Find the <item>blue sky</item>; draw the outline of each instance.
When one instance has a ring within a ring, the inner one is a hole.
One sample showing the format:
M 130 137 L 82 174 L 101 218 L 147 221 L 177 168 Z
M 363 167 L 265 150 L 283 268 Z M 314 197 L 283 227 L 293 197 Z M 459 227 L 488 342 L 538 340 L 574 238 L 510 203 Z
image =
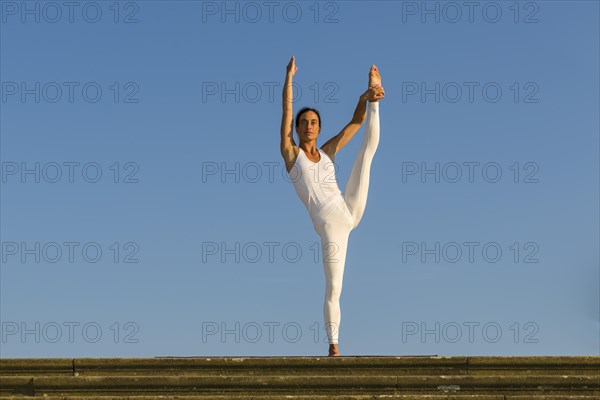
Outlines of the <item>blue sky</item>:
M 309 105 L 320 110 L 322 120 L 319 147 L 350 120 L 372 64 L 379 66 L 386 94 L 380 105 L 381 141 L 372 165 L 368 205 L 360 225 L 351 233 L 341 300 L 340 352 L 344 355 L 600 355 L 599 194 L 599 3 L 594 1 L 475 2 L 471 9 L 459 2 L 364 1 L 304 2 L 217 2 L 183 1 L 80 2 L 70 9 L 61 2 L 11 1 L 0 1 L 1 263 L 0 267 L 1 357 L 305 356 L 326 354 L 327 346 L 323 322 L 324 277 L 318 236 L 285 171 L 279 151 L 282 88 L 286 65 L 293 54 L 298 67 L 294 109 Z M 336 175 L 343 191 L 365 127 L 336 156 Z

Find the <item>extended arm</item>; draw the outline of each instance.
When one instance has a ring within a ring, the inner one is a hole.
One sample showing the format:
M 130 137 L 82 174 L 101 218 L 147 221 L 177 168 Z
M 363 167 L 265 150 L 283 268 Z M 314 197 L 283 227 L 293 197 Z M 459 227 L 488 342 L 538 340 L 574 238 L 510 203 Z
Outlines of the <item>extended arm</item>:
M 287 159 L 286 155 L 291 158 L 291 153 L 293 152 L 293 148 L 296 144 L 293 138 L 293 103 L 292 80 L 297 68 L 295 65 L 295 59 L 293 55 L 287 67 L 286 77 L 283 88 L 282 99 L 282 111 L 281 134 L 281 139 L 280 148 L 282 156 Z
M 373 101 L 378 100 L 384 97 L 384 91 L 382 86 L 373 86 L 360 96 L 351 120 L 337 135 L 333 137 L 323 145 L 324 149 L 327 145 L 327 150 L 332 156 L 336 153 L 348 143 L 366 120 L 367 101 Z

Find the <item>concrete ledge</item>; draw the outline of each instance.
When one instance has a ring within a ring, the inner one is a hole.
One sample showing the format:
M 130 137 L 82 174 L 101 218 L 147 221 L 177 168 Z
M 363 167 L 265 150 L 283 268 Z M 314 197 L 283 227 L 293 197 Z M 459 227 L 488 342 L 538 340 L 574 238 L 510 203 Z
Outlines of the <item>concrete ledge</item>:
M 22 359 L 0 358 L 0 376 L 15 375 L 20 375 L 24 374 L 31 375 L 73 375 L 73 367 L 74 359 L 70 358 L 50 358 L 28 359 Z
M 353 374 L 362 375 L 379 374 L 396 375 L 441 375 L 446 373 L 459 374 L 539 374 L 580 375 L 583 370 L 587 374 L 600 375 L 600 357 L 583 356 L 579 357 L 486 357 L 482 356 L 464 357 L 366 357 L 235 357 L 179 358 L 91 358 L 69 359 L 0 359 L 0 376 L 41 375 L 85 376 L 128 375 L 144 376 L 153 375 L 213 375 L 224 374 L 241 375 L 322 374 Z
M 524 367 L 551 368 L 551 367 L 558 368 L 582 368 L 594 370 L 600 374 L 600 356 L 469 356 L 467 359 L 469 366 L 478 367 L 491 366 L 495 367 L 504 366 L 511 369 Z
M 0 376 L 0 396 L 16 395 L 27 396 L 33 396 L 35 393 L 33 383 L 33 378 L 27 377 L 4 377 Z
M 150 396 L 46 396 L 42 398 L 45 400 L 153 400 L 157 399 L 168 400 L 226 400 L 230 399 L 241 400 L 279 400 L 283 398 L 291 400 L 363 400 L 386 399 L 411 400 L 529 400 L 533 399 L 538 400 L 597 400 L 598 396 L 572 395 L 549 395 L 533 396 L 529 395 L 525 396 L 518 395 L 514 396 L 510 395 L 410 395 L 403 394 L 389 395 L 382 395 L 288 395 L 284 396 L 280 395 L 233 395 L 211 395 L 195 396 L 191 395 L 181 396 L 162 396 L 158 395 Z M 7 400 L 24 399 L 24 397 L 6 397 L 0 396 L 0 400 Z
M 399 373 L 419 370 L 424 374 L 449 372 L 467 366 L 467 357 L 406 358 L 398 357 L 245 357 L 234 358 L 166 358 L 144 359 L 118 359 L 118 369 L 130 375 L 166 374 L 187 375 L 218 375 L 222 374 L 237 375 L 313 375 L 317 374 L 336 375 L 372 375 L 383 374 L 385 369 L 387 375 L 396 375 L 397 373 L 388 373 L 388 369 L 394 369 Z M 75 359 L 74 366 L 75 374 L 88 376 L 114 374 L 116 364 L 114 359 L 87 359 Z
M 241 400 L 278 400 L 282 399 L 295 400 L 363 400 L 384 399 L 419 400 L 533 400 L 597 400 L 599 396 L 571 395 L 553 395 L 543 396 L 529 395 L 525 396 L 499 395 L 423 395 L 416 394 L 402 395 L 385 395 L 370 394 L 366 395 L 206 395 L 196 396 L 192 395 L 178 396 L 163 396 L 159 395 L 147 396 L 50 396 L 38 397 L 47 400 L 153 400 L 157 399 L 168 400 L 226 400 L 230 399 Z M 29 397 L 6 397 L 0 396 L 0 400 L 8 400 L 25 399 Z
M 381 398 L 426 400 L 448 399 L 523 400 L 527 399 L 580 400 L 600 399 L 600 357 L 587 356 L 579 357 L 442 357 L 436 356 L 414 357 L 208 357 L 186 358 L 93 358 L 71 359 L 0 359 L 0 399 L 18 399 L 40 397 L 48 399 L 125 399 L 140 400 L 153 398 L 174 399 L 260 399 L 286 398 L 291 399 L 372 399 Z

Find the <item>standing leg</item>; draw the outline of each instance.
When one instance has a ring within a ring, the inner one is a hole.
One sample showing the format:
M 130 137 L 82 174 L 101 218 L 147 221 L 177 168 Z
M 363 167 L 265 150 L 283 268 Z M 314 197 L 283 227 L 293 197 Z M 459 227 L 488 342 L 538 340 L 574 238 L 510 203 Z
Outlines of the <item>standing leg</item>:
M 342 208 L 336 205 L 334 210 L 327 215 L 325 220 L 318 223 L 318 232 L 321 238 L 321 243 L 325 280 L 324 318 L 327 337 L 330 345 L 330 355 L 339 355 L 337 348 L 341 318 L 340 299 L 342 291 L 342 287 L 349 235 L 352 227 L 348 213 Z
M 353 229 L 358 225 L 364 213 L 366 206 L 369 185 L 370 169 L 372 161 L 379 143 L 380 132 L 379 111 L 379 102 L 368 102 L 368 108 L 366 126 L 365 132 L 362 144 L 359 150 L 352 168 L 344 194 L 344 198 L 349 209 L 352 215 L 353 225 Z
M 328 340 L 330 344 L 338 344 L 339 332 L 341 318 L 340 299 L 342 290 L 343 278 L 347 248 L 349 231 L 337 235 L 327 236 L 322 242 L 322 252 L 324 269 L 326 280 L 326 285 L 324 307 L 324 319 Z

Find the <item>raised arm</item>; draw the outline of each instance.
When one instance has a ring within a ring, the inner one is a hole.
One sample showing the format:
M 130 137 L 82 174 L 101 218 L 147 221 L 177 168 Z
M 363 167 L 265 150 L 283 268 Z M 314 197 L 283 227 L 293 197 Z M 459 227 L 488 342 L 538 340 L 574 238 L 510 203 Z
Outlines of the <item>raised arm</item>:
M 295 64 L 295 58 L 292 56 L 286 68 L 286 76 L 283 88 L 282 99 L 282 111 L 281 136 L 280 151 L 287 163 L 294 157 L 293 148 L 296 144 L 293 138 L 293 103 L 292 80 L 295 73 L 298 69 Z

